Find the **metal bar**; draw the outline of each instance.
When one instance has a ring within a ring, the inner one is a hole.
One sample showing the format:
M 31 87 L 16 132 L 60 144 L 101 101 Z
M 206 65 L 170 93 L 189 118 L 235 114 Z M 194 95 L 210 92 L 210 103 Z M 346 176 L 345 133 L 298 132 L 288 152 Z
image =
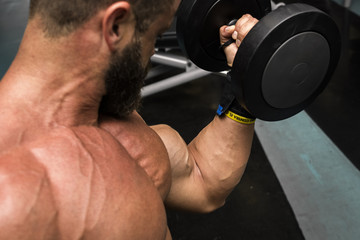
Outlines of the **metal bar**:
M 190 63 L 189 60 L 184 57 L 172 54 L 166 53 L 160 53 L 158 52 L 151 57 L 151 61 L 154 63 L 162 64 L 168 66 L 174 67 L 182 69 L 186 69 Z
M 222 77 L 226 77 L 229 71 L 224 71 L 220 72 L 214 72 L 214 74 Z
M 282 2 L 276 3 L 273 1 L 271 1 L 271 8 L 272 10 L 276 10 L 278 8 L 282 6 L 285 6 L 285 3 Z
M 344 5 L 347 9 L 348 8 L 351 6 L 351 0 L 344 0 Z
M 161 65 L 157 66 L 152 68 L 151 69 L 147 75 L 145 81 L 152 78 L 156 77 L 160 75 L 168 72 L 172 69 L 174 68 L 172 68 L 167 66 Z
M 143 88 L 141 93 L 142 97 L 146 97 L 165 90 L 175 87 L 180 85 L 197 79 L 205 76 L 210 74 L 212 73 L 201 69 L 196 69 L 191 71 L 185 72 L 169 78 L 167 79 L 162 80 L 159 82 L 148 85 Z
M 160 36 L 162 37 L 158 37 L 158 38 L 156 41 L 155 48 L 160 48 L 164 49 L 169 48 L 173 49 L 175 48 L 179 48 L 178 40 L 176 34 L 176 32 L 165 32 L 165 33 Z

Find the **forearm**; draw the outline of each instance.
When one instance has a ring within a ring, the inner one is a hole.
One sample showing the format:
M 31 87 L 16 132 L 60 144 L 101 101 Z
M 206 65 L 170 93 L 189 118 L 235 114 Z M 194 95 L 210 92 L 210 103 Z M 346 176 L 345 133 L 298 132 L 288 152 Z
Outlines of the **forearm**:
M 203 183 L 204 190 L 208 198 L 216 204 L 223 204 L 226 198 L 239 182 L 243 174 L 248 161 L 251 149 L 254 131 L 254 124 L 249 125 L 238 123 L 226 117 L 220 117 L 216 116 L 212 122 L 205 128 L 199 134 L 189 145 L 189 153 L 192 160 L 199 169 Z
M 170 191 L 165 202 L 167 206 L 179 209 L 198 212 L 210 212 L 220 207 L 224 204 L 226 198 L 238 183 L 243 175 L 250 153 L 254 130 L 254 126 L 238 123 L 226 117 L 220 117 L 216 116 L 212 122 L 200 132 L 198 136 L 187 146 L 178 133 L 166 125 L 152 126 L 162 139 L 168 151 L 171 164 L 172 174 L 172 183 Z
M 168 196 L 166 200 L 166 205 L 174 207 L 193 211 L 204 212 L 212 211 L 223 205 L 227 197 L 233 189 L 239 182 L 245 170 L 250 154 L 254 131 L 254 117 L 244 109 L 240 105 L 233 94 L 229 81 L 227 80 L 217 113 L 222 117 L 216 116 L 212 122 L 200 132 L 198 136 L 187 146 L 176 131 L 163 126 L 159 126 L 154 128 L 163 140 L 168 151 L 171 164 L 172 176 L 172 185 Z M 223 26 L 220 30 L 220 43 L 224 44 L 233 38 L 236 42 L 224 47 L 229 67 L 231 66 L 238 48 L 245 36 L 258 21 L 249 15 L 245 15 L 237 21 L 236 26 Z M 233 114 L 239 122 L 233 120 L 224 115 Z

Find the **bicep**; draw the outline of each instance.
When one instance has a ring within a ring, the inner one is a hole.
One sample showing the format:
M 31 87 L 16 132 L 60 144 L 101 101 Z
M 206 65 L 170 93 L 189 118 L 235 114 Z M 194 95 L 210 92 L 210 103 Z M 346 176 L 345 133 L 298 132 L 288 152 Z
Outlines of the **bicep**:
M 190 174 L 194 165 L 189 161 L 189 154 L 186 143 L 184 141 L 181 137 L 175 130 L 170 127 L 166 125 L 156 125 L 150 127 L 159 135 L 165 146 L 169 157 L 173 174 L 177 177 L 179 177 Z
M 172 183 L 170 191 L 165 202 L 167 206 L 192 211 L 202 211 L 203 208 L 208 199 L 207 197 L 201 172 L 195 160 L 196 156 L 196 151 L 190 150 L 177 131 L 166 125 L 157 125 L 152 127 L 162 140 L 168 152 L 171 166 L 172 176 Z

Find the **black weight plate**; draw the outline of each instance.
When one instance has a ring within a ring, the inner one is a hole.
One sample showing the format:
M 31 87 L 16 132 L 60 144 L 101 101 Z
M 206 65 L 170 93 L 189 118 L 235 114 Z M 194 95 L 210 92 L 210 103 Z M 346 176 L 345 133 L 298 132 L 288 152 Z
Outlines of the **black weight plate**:
M 273 107 L 286 109 L 301 103 L 312 95 L 321 84 L 329 66 L 330 50 L 326 39 L 320 34 L 313 32 L 304 32 L 294 36 L 281 45 L 273 55 L 265 68 L 262 80 L 262 90 L 263 96 L 266 102 Z
M 176 30 L 179 43 L 180 46 L 189 59 L 199 67 L 206 70 L 216 72 L 229 69 L 223 51 L 219 49 L 220 45 L 219 40 L 219 28 L 234 19 L 240 18 L 243 14 L 248 13 L 252 14 L 254 17 L 261 18 L 269 11 L 270 5 L 270 1 L 268 0 L 249 1 L 237 0 L 183 0 L 180 5 L 177 14 L 177 23 Z
M 260 119 L 270 121 L 281 120 L 293 116 L 304 109 L 323 91 L 330 79 L 339 60 L 341 43 L 339 30 L 334 22 L 328 15 L 313 7 L 303 4 L 291 4 L 280 8 L 268 14 L 251 30 L 242 43 L 235 58 L 232 70 L 232 85 L 237 98 L 253 115 Z

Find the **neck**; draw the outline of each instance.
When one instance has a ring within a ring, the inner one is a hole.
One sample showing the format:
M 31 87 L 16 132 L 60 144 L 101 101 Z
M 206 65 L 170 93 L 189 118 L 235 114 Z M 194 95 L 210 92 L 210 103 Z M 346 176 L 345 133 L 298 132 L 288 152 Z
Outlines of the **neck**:
M 32 20 L 25 32 L 18 54 L 8 71 L 1 82 L 0 87 L 0 106 L 4 106 L 5 101 L 11 100 L 11 105 L 5 105 L 5 109 L 16 111 L 19 115 L 19 109 L 27 116 L 40 124 L 51 127 L 58 126 L 96 125 L 98 118 L 98 107 L 105 90 L 103 78 L 103 74 L 105 67 L 102 63 L 106 62 L 105 54 L 101 54 L 101 48 L 96 48 L 95 41 L 101 40 L 101 36 L 97 36 L 88 32 L 79 31 L 69 36 L 58 39 L 49 39 L 43 36 L 42 30 L 38 28 L 35 20 Z

